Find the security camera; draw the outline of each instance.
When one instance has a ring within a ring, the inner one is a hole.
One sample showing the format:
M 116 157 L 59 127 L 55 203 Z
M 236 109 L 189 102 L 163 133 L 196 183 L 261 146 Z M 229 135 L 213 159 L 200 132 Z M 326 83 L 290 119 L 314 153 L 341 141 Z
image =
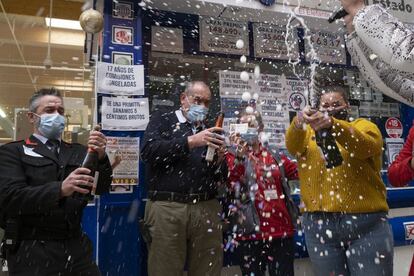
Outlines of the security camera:
M 53 62 L 50 57 L 46 57 L 43 63 L 43 64 L 47 70 L 51 68 L 53 64 Z

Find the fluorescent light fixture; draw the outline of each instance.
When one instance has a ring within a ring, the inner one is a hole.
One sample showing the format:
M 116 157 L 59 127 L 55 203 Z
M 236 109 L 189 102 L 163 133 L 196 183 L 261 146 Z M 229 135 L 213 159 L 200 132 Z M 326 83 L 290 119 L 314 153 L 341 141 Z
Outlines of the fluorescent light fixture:
M 70 20 L 53 18 L 51 20 L 51 27 L 54 28 L 59 28 L 77 30 L 82 30 L 79 21 L 75 20 Z M 47 17 L 45 19 L 46 26 L 48 26 L 49 28 L 50 19 L 51 18 Z
M 0 117 L 5 118 L 7 117 L 6 113 L 3 111 L 4 110 L 0 108 Z

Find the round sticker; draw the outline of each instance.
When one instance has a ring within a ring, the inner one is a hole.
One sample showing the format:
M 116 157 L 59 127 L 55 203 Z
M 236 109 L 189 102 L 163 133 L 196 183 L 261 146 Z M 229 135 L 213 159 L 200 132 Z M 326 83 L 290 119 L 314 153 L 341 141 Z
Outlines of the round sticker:
M 399 119 L 392 117 L 390 118 L 388 118 L 385 124 L 385 128 L 387 133 L 389 137 L 394 138 L 399 138 L 402 136 L 403 128 L 402 124 Z
M 297 110 L 295 111 L 302 110 L 306 105 L 306 99 L 304 95 L 300 93 L 295 93 L 297 92 L 293 93 L 289 96 L 289 103 L 292 109 Z

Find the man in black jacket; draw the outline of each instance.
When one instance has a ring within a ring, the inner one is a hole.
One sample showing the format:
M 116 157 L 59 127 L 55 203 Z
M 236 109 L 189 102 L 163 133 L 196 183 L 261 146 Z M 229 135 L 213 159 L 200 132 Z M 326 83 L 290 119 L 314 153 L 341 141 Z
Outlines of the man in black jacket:
M 222 162 L 224 157 L 224 138 L 216 132 L 222 132 L 221 128 L 215 127 L 206 129 L 204 122 L 211 96 L 211 92 L 206 84 L 198 81 L 190 83 L 180 97 L 181 109 L 174 112 L 153 114 L 146 130 L 142 147 L 142 158 L 146 164 L 146 171 L 148 190 L 148 200 L 145 211 L 145 222 L 148 227 L 152 241 L 148 245 L 149 251 L 148 268 L 149 276 L 182 275 L 187 260 L 189 276 L 204 275 L 219 275 L 222 267 L 222 233 L 220 220 L 221 206 L 215 197 L 217 193 L 217 184 L 227 176 L 226 162 Z M 207 146 L 216 148 L 217 155 L 213 162 L 206 162 L 205 157 Z
M 85 146 L 78 144 L 70 144 L 61 140 L 61 135 L 64 128 L 64 108 L 62 98 L 58 90 L 52 89 L 42 89 L 34 94 L 30 100 L 28 118 L 34 129 L 33 135 L 25 140 L 10 143 L 0 147 L 0 227 L 4 228 L 6 232 L 2 250 L 7 260 L 10 275 L 100 275 L 99 271 L 92 258 L 93 251 L 91 242 L 87 236 L 82 233 L 81 222 L 83 209 L 87 205 L 89 189 L 93 187 L 94 178 L 89 175 L 90 171 L 85 168 L 80 168 L 87 151 Z M 102 193 L 108 191 L 111 181 L 112 170 L 108 158 L 105 153 L 106 140 L 104 135 L 97 131 L 92 131 L 89 138 L 88 147 L 94 149 L 99 154 L 99 176 L 97 193 Z

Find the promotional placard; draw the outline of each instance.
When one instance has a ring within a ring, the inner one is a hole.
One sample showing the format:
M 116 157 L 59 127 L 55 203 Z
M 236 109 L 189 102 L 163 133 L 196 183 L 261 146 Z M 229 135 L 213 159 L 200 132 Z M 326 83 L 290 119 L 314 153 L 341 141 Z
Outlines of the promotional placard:
M 200 50 L 204 52 L 209 52 L 242 55 L 249 55 L 248 23 L 246 22 L 239 22 L 231 20 L 220 19 L 216 18 L 207 17 L 205 18 L 200 18 L 199 24 L 200 30 Z M 235 47 L 237 42 L 239 47 Z
M 128 131 L 145 130 L 146 127 L 149 121 L 149 109 L 148 98 L 138 98 L 116 97 L 102 97 L 102 128 L 105 130 L 126 130 Z
M 404 143 L 404 139 L 400 138 L 386 138 L 386 145 L 388 160 L 388 164 L 391 164 L 396 158 L 403 147 Z
M 308 100 L 308 80 L 304 79 L 300 80 L 301 79 L 296 79 L 288 78 L 287 80 L 286 78 L 286 83 L 285 88 L 288 100 L 288 107 L 289 111 L 299 111 L 303 109 L 307 104 Z
M 124 95 L 144 95 L 144 65 L 123 65 L 108 63 L 100 62 L 98 64 L 97 79 L 98 83 L 97 84 L 99 93 L 111 94 Z
M 288 36 L 286 40 L 286 27 L 268 24 L 260 23 L 253 23 L 254 52 L 255 57 L 269 58 L 274 59 L 289 60 L 297 60 L 299 57 L 298 39 L 296 27 L 292 30 L 290 27 Z
M 133 28 L 129 27 L 119 26 L 114 26 L 116 25 L 112 26 L 112 43 L 117 44 L 126 45 L 128 45 L 133 46 L 134 36 Z
M 139 154 L 139 137 L 117 137 L 107 136 L 107 141 L 106 152 L 110 161 L 112 167 L 113 173 L 112 185 L 138 185 L 138 178 L 139 170 L 138 172 Z
M 240 76 L 241 72 L 221 70 L 219 73 L 219 80 L 220 96 L 225 97 L 236 98 L 240 98 L 244 91 L 250 92 L 251 94 L 258 93 L 260 97 L 271 97 L 276 98 L 280 100 L 286 100 L 286 93 L 283 88 L 285 84 L 286 79 L 282 76 L 278 75 L 266 74 L 261 74 L 256 79 L 253 73 L 248 73 L 250 79 L 247 81 L 242 80 Z

